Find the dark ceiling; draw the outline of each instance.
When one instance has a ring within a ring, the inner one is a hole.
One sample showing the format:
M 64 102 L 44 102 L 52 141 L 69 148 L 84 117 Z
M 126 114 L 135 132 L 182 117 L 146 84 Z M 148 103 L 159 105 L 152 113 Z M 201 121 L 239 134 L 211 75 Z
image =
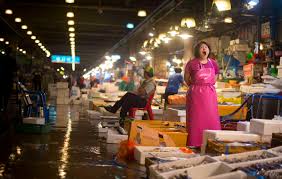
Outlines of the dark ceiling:
M 74 18 L 75 22 L 76 46 L 76 55 L 81 56 L 82 66 L 83 67 L 94 64 L 95 60 L 99 59 L 102 55 L 130 31 L 125 25 L 130 22 L 136 25 L 142 21 L 145 17 L 138 17 L 137 13 L 139 9 L 144 9 L 149 14 L 162 3 L 162 0 L 148 0 L 144 1 L 136 0 L 76 0 L 74 4 L 66 4 L 64 0 L 7 0 L 0 4 L 3 7 L 2 12 L 7 8 L 13 9 L 13 19 L 1 12 L 5 20 L 17 30 L 25 38 L 26 34 L 22 33 L 25 32 L 19 28 L 13 20 L 16 17 L 21 17 L 24 24 L 28 25 L 29 29 L 44 43 L 46 48 L 49 49 L 52 54 L 62 54 L 69 55 L 71 54 L 69 42 L 66 12 L 72 11 L 76 14 Z
M 75 12 L 76 55 L 81 56 L 81 65 L 77 65 L 79 70 L 92 66 L 100 62 L 99 60 L 105 53 L 126 36 L 129 36 L 133 31 L 126 28 L 128 22 L 134 23 L 136 27 L 140 22 L 144 23 L 145 17 L 137 17 L 138 10 L 142 9 L 146 10 L 148 15 L 153 15 L 165 2 L 174 2 L 173 6 L 168 6 L 163 11 L 152 18 L 143 29 L 136 33 L 135 38 L 131 38 L 131 42 L 126 41 L 122 44 L 127 44 L 124 49 L 128 50 L 128 43 L 139 45 L 148 37 L 148 33 L 154 26 L 159 34 L 168 30 L 169 26 L 179 24 L 182 17 L 189 16 L 195 17 L 199 23 L 202 21 L 205 15 L 205 1 L 206 3 L 206 12 L 211 13 L 212 21 L 216 18 L 224 17 L 226 13 L 219 13 L 212 9 L 212 0 L 112 0 L 75 0 L 75 4 L 66 4 L 64 0 L 0 0 L 1 11 L 0 18 L 7 23 L 1 30 L 10 33 L 11 27 L 17 32 L 21 39 L 18 43 L 25 46 L 32 51 L 34 44 L 20 27 L 14 20 L 15 17 L 21 17 L 23 21 L 44 44 L 49 51 L 53 54 L 62 54 L 71 55 L 69 40 L 66 12 L 71 11 Z M 255 22 L 255 18 L 242 16 L 242 3 L 246 0 L 232 0 L 232 10 L 226 15 L 233 16 L 235 24 L 225 24 L 218 22 L 213 23 L 214 31 L 219 33 L 229 29 L 236 28 L 241 24 L 247 20 Z M 268 4 L 277 0 L 263 0 L 264 12 L 272 12 L 272 8 L 266 8 Z M 12 17 L 3 13 L 6 8 L 12 9 L 14 13 Z M 198 35 L 207 35 L 207 33 L 201 33 Z M 2 27 L 3 23 L 0 19 L 0 24 Z M 175 7 L 177 3 L 179 6 Z

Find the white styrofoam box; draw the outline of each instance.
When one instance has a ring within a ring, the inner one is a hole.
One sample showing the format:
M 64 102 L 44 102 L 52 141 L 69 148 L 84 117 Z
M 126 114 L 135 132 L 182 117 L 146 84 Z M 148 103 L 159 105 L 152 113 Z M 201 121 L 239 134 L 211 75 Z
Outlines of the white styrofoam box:
M 188 154 L 183 152 L 178 148 L 180 147 L 160 147 L 142 146 L 136 146 L 134 150 L 134 157 L 137 162 L 142 165 L 146 164 L 145 163 L 145 158 L 148 157 L 187 157 L 195 155 L 196 154 Z
M 163 113 L 163 109 L 159 109 L 153 108 L 152 111 L 154 115 L 162 115 Z
M 165 94 L 165 92 L 166 86 L 158 86 L 160 85 L 156 86 L 156 93 L 159 94 Z
M 248 162 L 248 164 L 254 164 L 258 162 L 259 161 L 263 160 L 267 160 L 279 158 L 279 156 L 270 152 L 269 152 L 265 150 L 260 150 L 256 151 L 253 151 L 241 153 L 228 155 L 224 155 L 216 157 L 213 158 L 219 161 L 223 162 L 231 166 L 232 167 L 236 168 L 241 167 L 241 164 Z M 260 156 L 262 155 L 268 155 L 271 157 L 264 159 L 260 159 L 250 160 L 250 157 Z M 230 162 L 225 160 L 235 160 L 239 162 L 230 163 L 232 162 Z M 245 160 L 247 161 L 242 161 Z
M 102 127 L 98 127 L 98 136 L 100 137 L 107 138 L 108 129 L 110 129 L 108 127 L 104 128 Z
M 137 120 L 142 120 L 143 116 L 138 116 L 136 115 L 134 119 Z
M 282 64 L 281 66 L 277 66 L 278 72 L 278 76 L 279 78 L 282 77 Z
M 272 135 L 261 135 L 261 142 L 264 143 L 271 143 L 272 137 Z
M 267 136 L 272 135 L 272 133 L 281 133 L 282 131 L 282 121 L 278 120 L 274 120 L 258 119 L 251 119 L 250 126 L 250 132 L 262 135 L 266 135 Z
M 33 117 L 26 117 L 28 118 L 24 118 L 23 121 L 24 124 L 34 124 L 41 125 L 45 125 L 45 118 Z
M 113 143 L 117 144 L 125 140 L 128 140 L 128 135 L 124 135 L 119 133 L 117 130 L 118 129 L 113 128 L 109 128 L 107 133 L 107 137 L 106 142 L 109 143 Z
M 281 162 L 282 164 L 282 157 L 280 156 L 278 157 L 271 158 L 267 159 L 257 160 L 255 162 L 251 161 L 243 162 L 237 165 L 232 166 L 231 164 L 230 166 L 235 169 L 238 168 L 248 167 L 256 164 L 263 164 L 267 163 L 268 164 L 274 162 Z
M 117 120 L 120 118 L 117 116 L 101 116 L 101 119 L 104 120 Z
M 136 116 L 143 116 L 144 115 L 144 111 L 142 110 L 137 110 L 135 113 Z
M 206 178 L 209 179 L 247 179 L 247 174 L 242 171 L 234 171 L 236 172 L 232 172 L 228 173 L 215 176 Z
M 57 82 L 56 85 L 57 88 L 68 88 L 68 83 L 66 82 Z
M 200 156 L 198 157 L 194 156 L 196 157 L 186 159 L 163 163 L 151 165 L 149 168 L 150 172 L 149 171 L 150 175 L 149 178 L 152 179 L 156 179 L 161 178 L 161 174 L 177 170 L 184 170 L 188 168 L 194 167 L 200 165 L 204 165 L 203 161 L 204 162 L 206 162 L 205 164 L 216 162 L 216 160 L 208 156 Z
M 163 173 L 161 178 L 164 179 L 170 179 L 175 177 L 179 175 L 187 173 L 189 177 L 189 178 L 198 179 L 203 179 L 215 176 L 222 174 L 226 174 L 232 171 L 232 167 L 229 166 L 224 163 L 220 162 L 214 162 L 216 163 L 205 164 L 207 165 L 202 165 L 186 169 L 182 170 L 177 170 L 165 173 Z
M 101 122 L 102 126 L 105 127 L 118 127 L 119 125 L 119 120 L 105 120 Z
M 237 131 L 242 131 L 249 132 L 250 130 L 250 122 L 246 121 L 239 121 L 237 124 Z
M 261 137 L 260 136 L 256 134 L 252 134 L 242 131 L 232 131 L 214 130 L 205 130 L 203 136 L 203 140 L 201 150 L 201 154 L 205 154 L 206 147 L 208 139 L 214 139 L 222 141 L 229 141 L 246 142 L 259 142 L 261 141 Z
M 186 110 L 180 110 L 172 108 L 168 108 L 166 111 L 169 115 L 180 116 L 186 116 Z
M 278 155 L 282 156 L 282 146 L 280 146 L 278 147 L 272 148 L 267 151 L 269 151 Z
M 102 113 L 101 113 L 97 111 L 91 110 L 87 110 L 88 117 L 92 119 L 101 119 Z

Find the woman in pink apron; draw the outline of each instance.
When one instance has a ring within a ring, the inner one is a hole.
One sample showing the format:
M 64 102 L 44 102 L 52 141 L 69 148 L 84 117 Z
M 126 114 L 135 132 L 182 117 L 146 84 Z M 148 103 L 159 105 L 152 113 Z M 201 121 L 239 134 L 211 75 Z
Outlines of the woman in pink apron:
M 220 72 L 217 63 L 213 60 L 209 58 L 210 53 L 210 49 L 209 45 L 205 42 L 201 42 L 195 46 L 195 58 L 187 63 L 185 70 L 185 79 L 186 83 L 190 85 L 190 87 L 187 93 L 186 117 L 188 134 L 188 140 L 187 142 L 188 146 L 200 147 L 202 143 L 202 138 L 204 130 L 221 130 L 220 123 L 218 112 L 218 108 L 216 91 L 214 85 L 216 81 L 216 75 Z

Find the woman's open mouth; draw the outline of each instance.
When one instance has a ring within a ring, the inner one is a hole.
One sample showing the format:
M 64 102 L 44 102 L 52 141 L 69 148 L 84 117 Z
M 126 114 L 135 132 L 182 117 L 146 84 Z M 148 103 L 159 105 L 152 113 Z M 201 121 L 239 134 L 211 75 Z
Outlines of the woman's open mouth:
M 205 57 L 207 53 L 206 51 L 205 51 L 202 52 Z

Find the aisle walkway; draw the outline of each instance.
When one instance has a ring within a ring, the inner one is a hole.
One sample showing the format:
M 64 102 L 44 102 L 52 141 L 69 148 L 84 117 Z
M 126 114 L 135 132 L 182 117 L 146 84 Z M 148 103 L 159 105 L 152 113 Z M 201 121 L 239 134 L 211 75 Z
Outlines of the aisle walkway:
M 133 164 L 130 164 L 130 169 L 126 169 L 121 167 L 113 166 L 111 162 L 114 154 L 117 152 L 117 145 L 113 145 L 106 144 L 103 140 L 98 138 L 97 132 L 95 128 L 95 122 L 88 119 L 80 107 L 76 106 L 71 107 L 67 106 L 57 106 L 57 119 L 55 122 L 53 129 L 49 134 L 41 135 L 17 134 L 6 137 L 4 141 L 0 141 L 0 178 L 22 178 L 30 179 L 37 178 L 41 179 L 62 178 L 76 178 L 80 179 L 93 178 L 116 178 L 139 178 L 145 174 L 135 169 L 144 171 L 144 168 L 141 168 Z

